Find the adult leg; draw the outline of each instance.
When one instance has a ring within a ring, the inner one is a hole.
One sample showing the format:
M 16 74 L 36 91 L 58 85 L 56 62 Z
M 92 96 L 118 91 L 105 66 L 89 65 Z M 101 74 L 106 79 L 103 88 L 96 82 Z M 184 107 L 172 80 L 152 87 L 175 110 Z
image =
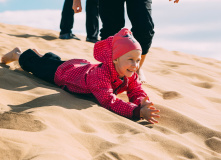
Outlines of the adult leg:
M 54 76 L 57 69 L 64 61 L 61 61 L 60 57 L 52 53 L 51 52 L 47 53 L 41 57 L 35 52 L 33 50 L 29 49 L 27 50 L 21 54 L 18 60 L 20 65 L 22 69 L 28 72 L 30 72 L 37 77 L 42 79 L 48 82 L 53 83 L 54 83 Z
M 125 0 L 99 0 L 99 13 L 102 23 L 102 28 L 100 31 L 100 36 L 102 40 L 114 35 L 115 34 L 122 28 L 125 26 L 124 9 L 124 4 Z
M 152 42 L 152 39 L 154 35 L 154 24 L 151 15 L 151 8 L 152 0 L 138 0 L 140 1 L 134 0 L 128 0 L 126 1 L 127 7 L 128 16 L 131 22 L 132 26 L 131 32 L 132 31 L 134 36 L 140 44 L 142 48 L 142 54 L 141 58 L 140 67 L 137 72 L 140 77 L 140 79 L 144 84 L 146 80 L 144 76 L 140 68 L 141 68 L 144 62 L 146 55 L 148 52 Z
M 72 30 L 74 22 L 74 10 L 72 9 L 73 1 L 74 0 L 65 0 L 62 12 L 60 25 L 60 29 L 61 29 L 59 38 L 62 39 L 72 39 L 81 40 L 73 34 L 72 35 Z
M 99 25 L 99 21 L 98 4 L 98 0 L 86 0 L 86 25 L 87 39 L 96 40 L 98 39 Z
M 63 7 L 62 13 L 61 15 L 60 30 L 61 28 L 60 34 L 72 33 L 72 31 L 71 31 L 73 27 L 74 19 L 74 12 L 73 8 L 72 10 L 73 0 L 65 0 Z

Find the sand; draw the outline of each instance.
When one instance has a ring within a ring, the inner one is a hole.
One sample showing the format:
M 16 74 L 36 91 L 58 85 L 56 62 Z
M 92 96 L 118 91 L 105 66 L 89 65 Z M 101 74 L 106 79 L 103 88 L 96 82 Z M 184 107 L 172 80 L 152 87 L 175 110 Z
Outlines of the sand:
M 156 107 L 161 110 L 160 115 L 159 124 L 150 124 L 146 121 L 142 120 L 138 121 L 133 121 L 106 110 L 98 104 L 94 98 L 82 95 L 72 95 L 55 86 L 41 80 L 28 73 L 17 69 L 19 65 L 14 62 L 7 65 L 0 64 L 0 160 L 110 160 L 184 160 L 188 159 L 201 160 L 221 160 L 221 61 L 209 58 L 205 58 L 176 51 L 170 51 L 160 48 L 151 48 L 143 67 L 144 73 L 147 79 L 147 84 L 143 85 L 145 90 Z M 61 56 L 63 60 L 74 58 L 84 58 L 92 62 L 96 63 L 93 57 L 93 43 L 85 42 L 85 37 L 79 36 L 83 41 L 71 40 L 61 40 L 57 38 L 59 33 L 57 31 L 38 29 L 24 26 L 0 24 L 0 57 L 11 50 L 15 47 L 19 47 L 24 51 L 29 48 L 36 48 L 42 53 L 53 52 Z M 122 93 L 119 97 L 127 101 L 126 93 Z

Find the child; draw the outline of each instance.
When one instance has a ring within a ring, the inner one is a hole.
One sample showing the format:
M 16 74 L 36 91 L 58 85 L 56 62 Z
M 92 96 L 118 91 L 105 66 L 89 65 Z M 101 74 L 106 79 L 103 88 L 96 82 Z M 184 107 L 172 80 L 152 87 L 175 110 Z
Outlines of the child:
M 85 94 L 92 93 L 103 107 L 120 115 L 129 118 L 138 118 L 142 117 L 152 123 L 158 123 L 158 121 L 154 119 L 160 116 L 156 114 L 158 111 L 149 100 L 148 96 L 141 87 L 141 84 L 138 78 L 136 71 L 139 67 L 139 63 L 141 59 L 141 52 L 142 52 L 140 44 L 136 41 L 128 29 L 124 28 L 116 34 L 104 40 L 97 42 L 94 47 L 94 58 L 102 63 L 99 64 L 92 64 L 86 60 L 82 59 L 73 59 L 66 61 L 61 61 L 60 57 L 50 52 L 43 55 L 39 54 L 37 50 L 33 50 L 29 49 L 22 53 L 20 49 L 16 48 L 2 57 L 2 63 L 6 64 L 17 60 L 24 71 L 32 72 L 36 76 L 51 83 L 54 83 L 66 91 Z M 126 102 L 116 97 L 117 94 L 124 92 L 126 90 L 130 102 Z

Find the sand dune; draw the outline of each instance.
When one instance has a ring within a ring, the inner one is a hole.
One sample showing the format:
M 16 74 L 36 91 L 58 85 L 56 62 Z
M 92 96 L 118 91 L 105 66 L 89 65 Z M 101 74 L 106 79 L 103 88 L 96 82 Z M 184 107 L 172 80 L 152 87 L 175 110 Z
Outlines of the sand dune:
M 147 80 L 148 84 L 142 85 L 157 108 L 161 110 L 160 115 L 159 124 L 152 125 L 144 121 L 132 121 L 109 111 L 100 106 L 93 97 L 80 95 L 70 94 L 55 86 L 41 80 L 23 71 L 17 69 L 18 65 L 14 62 L 7 65 L 0 64 L 0 160 L 7 160 L 110 160 L 182 160 L 186 159 L 203 160 L 221 160 L 221 61 L 192 55 L 175 51 L 170 51 L 159 48 L 151 48 L 150 52 L 143 67 Z M 81 37 L 83 41 L 71 40 L 62 40 L 58 39 L 58 32 L 56 31 L 38 29 L 25 26 L 20 26 L 4 24 L 0 24 L 0 57 L 15 47 L 20 47 L 23 51 L 29 48 L 36 48 L 42 53 L 53 52 L 61 56 L 64 60 L 72 58 L 84 58 L 92 62 L 96 63 L 92 56 L 93 48 L 93 44 L 84 41 L 85 37 Z M 127 101 L 125 93 L 118 96 Z

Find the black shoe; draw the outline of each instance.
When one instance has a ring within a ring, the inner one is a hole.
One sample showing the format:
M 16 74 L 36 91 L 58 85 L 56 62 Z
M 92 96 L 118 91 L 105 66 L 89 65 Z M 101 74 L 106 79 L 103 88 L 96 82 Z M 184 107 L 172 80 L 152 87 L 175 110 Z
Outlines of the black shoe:
M 94 38 L 86 38 L 87 43 L 88 42 L 95 43 L 99 41 L 98 39 Z
M 72 39 L 81 40 L 73 34 L 71 33 L 65 33 L 67 34 L 62 34 L 58 37 L 61 39 Z

